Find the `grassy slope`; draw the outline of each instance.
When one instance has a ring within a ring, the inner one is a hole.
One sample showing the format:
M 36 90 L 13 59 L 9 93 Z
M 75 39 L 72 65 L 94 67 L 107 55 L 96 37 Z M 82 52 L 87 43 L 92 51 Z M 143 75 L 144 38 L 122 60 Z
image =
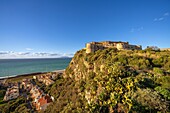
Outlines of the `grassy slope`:
M 78 51 L 75 55 L 70 64 L 66 70 L 66 78 L 59 78 L 56 82 L 51 88 L 48 92 L 56 98 L 55 102 L 49 106 L 46 112 L 136 112 L 154 112 L 158 111 L 162 112 L 166 112 L 170 110 L 168 101 L 170 101 L 170 56 L 170 52 L 166 51 L 162 52 L 150 51 L 118 51 L 114 49 L 108 49 L 100 51 L 86 55 L 85 50 Z

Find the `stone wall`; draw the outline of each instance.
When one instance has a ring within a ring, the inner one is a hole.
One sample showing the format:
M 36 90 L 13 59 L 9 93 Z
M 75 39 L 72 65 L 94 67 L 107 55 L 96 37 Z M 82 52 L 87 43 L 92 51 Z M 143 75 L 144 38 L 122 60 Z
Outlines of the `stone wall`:
M 94 52 L 98 50 L 102 50 L 106 48 L 117 48 L 119 50 L 142 50 L 142 46 L 140 45 L 130 45 L 129 42 L 120 42 L 122 41 L 116 42 L 109 41 L 106 41 L 102 42 L 91 42 L 86 44 L 86 53 L 89 53 Z
M 170 48 L 160 48 L 161 51 L 167 50 L 165 51 L 170 51 Z

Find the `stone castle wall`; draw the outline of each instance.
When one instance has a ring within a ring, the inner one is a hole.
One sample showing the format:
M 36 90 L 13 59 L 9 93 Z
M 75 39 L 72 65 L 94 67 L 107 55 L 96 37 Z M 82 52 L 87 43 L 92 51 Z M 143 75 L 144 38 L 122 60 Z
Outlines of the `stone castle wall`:
M 170 48 L 160 48 L 161 51 L 167 50 L 165 51 L 170 51 Z
M 116 42 L 106 41 L 104 42 L 91 42 L 86 44 L 86 53 L 89 53 L 94 52 L 98 50 L 102 50 L 106 48 L 117 48 L 119 50 L 142 50 L 142 46 L 140 45 L 131 45 L 127 42 Z

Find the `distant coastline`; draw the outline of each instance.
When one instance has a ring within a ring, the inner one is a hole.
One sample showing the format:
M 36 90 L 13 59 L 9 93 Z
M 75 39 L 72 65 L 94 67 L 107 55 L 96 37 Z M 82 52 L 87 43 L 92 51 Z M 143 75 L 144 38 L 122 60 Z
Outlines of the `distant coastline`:
M 33 76 L 42 74 L 49 73 L 49 72 L 36 72 L 34 73 L 29 73 L 25 74 L 15 75 L 8 76 L 0 77 L 0 80 L 9 79 L 22 77 Z M 51 72 L 62 73 L 66 70 L 64 69 L 60 70 L 56 70 L 52 71 Z
M 45 73 L 47 72 L 37 72 L 35 73 L 31 73 L 18 75 L 12 75 L 8 76 L 0 77 L 0 80 L 11 78 L 14 78 L 24 76 L 36 75 Z
M 31 57 L 19 58 L 1 58 L 0 56 L 0 60 L 16 60 L 14 59 L 18 60 L 22 59 L 20 60 L 25 59 L 36 59 L 34 60 L 39 59 L 72 59 L 74 57 L 62 57 L 54 58 L 56 57 L 52 58 L 49 57 L 45 58 L 41 57 L 37 57 L 33 58 L 35 57 Z
M 53 59 L 49 58 L 51 59 L 4 59 L 0 59 L 0 79 L 18 76 L 19 75 L 27 75 L 40 73 L 53 72 L 53 71 L 66 69 L 71 60 L 71 58 L 57 58 Z

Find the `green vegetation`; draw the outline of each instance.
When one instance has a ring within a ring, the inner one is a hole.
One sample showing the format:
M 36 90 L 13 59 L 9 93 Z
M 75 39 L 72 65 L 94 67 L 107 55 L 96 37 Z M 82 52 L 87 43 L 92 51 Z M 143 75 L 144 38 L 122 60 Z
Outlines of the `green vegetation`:
M 11 113 L 9 112 L 16 113 L 30 113 L 31 110 L 27 107 L 29 107 L 29 104 L 27 103 L 25 98 L 24 97 L 20 97 L 18 98 L 13 100 L 7 101 L 9 102 L 4 102 L 0 104 L 0 113 Z
M 154 51 L 149 49 L 145 50 L 134 50 L 136 51 L 126 50 L 118 51 L 117 49 L 111 48 L 112 49 L 99 50 L 94 53 L 86 54 L 85 49 L 78 51 L 73 58 L 62 77 L 59 75 L 54 84 L 46 86 L 39 82 L 35 81 L 37 85 L 43 89 L 45 93 L 49 94 L 54 97 L 55 101 L 48 106 L 46 110 L 40 112 L 51 113 L 72 113 L 82 113 L 86 112 L 95 113 L 115 113 L 120 112 L 124 113 L 131 112 L 170 112 L 170 74 L 170 51 Z M 0 105 L 1 112 L 30 112 L 26 103 L 25 103 L 23 98 L 18 98 L 18 99 L 9 101 L 4 103 Z M 0 95 L 4 95 L 3 90 Z
M 43 73 L 37 73 L 29 74 L 21 75 L 14 77 L 8 78 L 6 82 L 12 83 L 15 82 L 19 82 L 23 80 L 24 79 L 32 79 L 34 75 L 35 76 L 38 76 L 42 74 L 48 73 L 49 72 L 45 72 Z
M 55 102 L 49 106 L 45 112 L 73 112 L 77 113 L 86 112 L 97 112 L 95 113 L 104 112 L 111 112 L 109 113 L 118 112 L 170 112 L 169 102 L 170 100 L 170 52 L 168 51 L 137 50 L 133 51 L 119 51 L 115 49 L 108 49 L 96 51 L 95 53 L 86 54 L 84 49 L 77 52 L 67 68 L 65 73 L 64 78 L 60 78 L 56 80 L 55 84 L 52 85 L 51 89 L 48 90 L 49 94 L 53 95 L 55 98 Z
M 0 87 L 0 103 L 1 105 L 3 103 L 3 99 L 5 95 L 6 91 L 6 88 Z
M 8 78 L 6 82 L 13 83 L 19 82 L 23 80 L 24 79 L 32 79 L 34 75 L 30 75 L 26 76 L 23 75 L 23 76 L 16 77 Z

